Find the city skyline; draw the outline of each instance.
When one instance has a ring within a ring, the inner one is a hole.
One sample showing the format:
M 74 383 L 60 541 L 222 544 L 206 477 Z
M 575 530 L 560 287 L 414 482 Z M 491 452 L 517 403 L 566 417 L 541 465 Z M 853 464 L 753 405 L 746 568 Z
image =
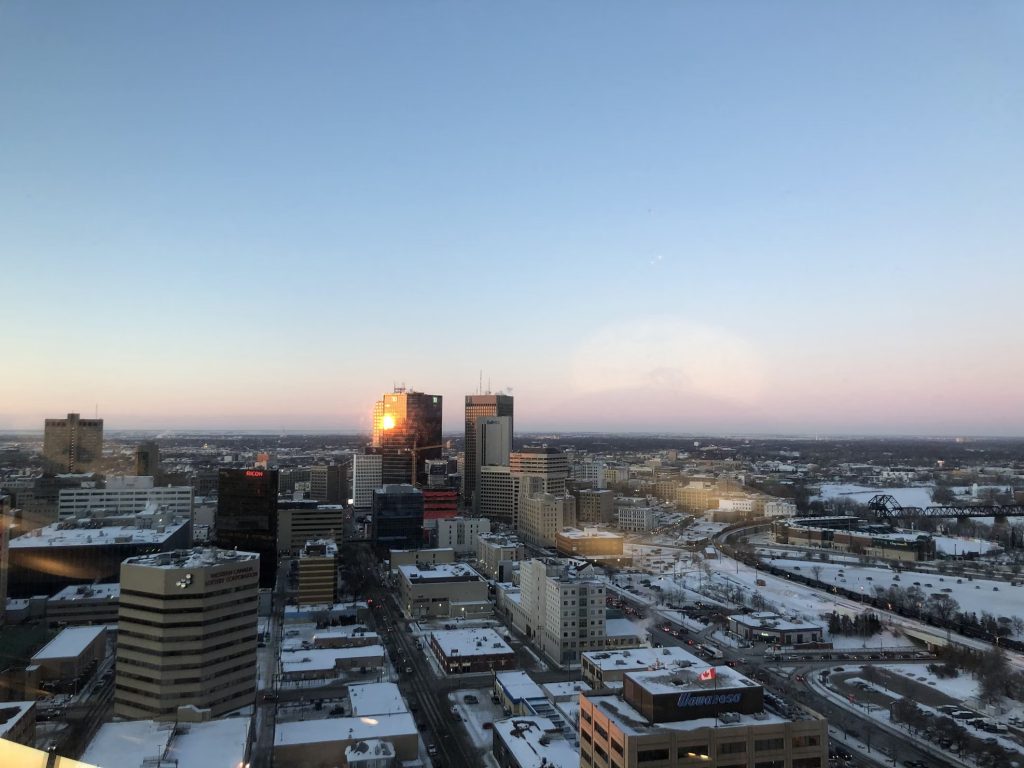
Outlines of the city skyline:
M 1024 105 L 1016 95 L 1024 54 L 1014 34 L 1024 21 L 1020 4 L 829 4 L 793 2 L 738 6 L 674 3 L 498 7 L 310 3 L 300 11 L 229 3 L 193 9 L 124 5 L 101 20 L 88 8 L 12 2 L 0 8 L 0 83 L 8 114 L 0 129 L 0 210 L 7 295 L 0 308 L 10 372 L 0 380 L 0 429 L 37 429 L 44 418 L 98 410 L 110 428 L 327 429 L 369 431 L 373 401 L 390 382 L 405 382 L 457 402 L 476 389 L 480 369 L 496 391 L 512 388 L 518 429 L 684 433 L 1024 435 L 1023 328 L 1015 316 L 1024 202 Z M 457 432 L 463 415 L 449 409 L 443 428 Z

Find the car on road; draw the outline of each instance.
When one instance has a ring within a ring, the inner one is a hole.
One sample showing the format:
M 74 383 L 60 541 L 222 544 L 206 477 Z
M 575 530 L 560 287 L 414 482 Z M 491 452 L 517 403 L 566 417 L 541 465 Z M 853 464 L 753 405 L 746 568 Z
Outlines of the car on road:
M 406 666 L 405 669 L 405 674 L 412 674 L 414 669 L 410 666 Z
M 468 704 L 474 705 L 479 703 L 479 699 L 475 695 L 471 694 L 464 695 L 464 702 Z
M 431 757 L 436 757 L 438 754 L 438 748 L 433 744 L 427 745 L 427 754 Z

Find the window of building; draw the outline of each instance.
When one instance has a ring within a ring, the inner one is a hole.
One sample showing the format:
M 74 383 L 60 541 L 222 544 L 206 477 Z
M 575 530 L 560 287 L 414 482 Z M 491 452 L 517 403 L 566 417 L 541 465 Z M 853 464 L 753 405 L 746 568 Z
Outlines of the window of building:
M 809 747 L 815 747 L 820 746 L 820 735 L 803 735 L 803 736 L 794 736 L 792 745 L 794 749 Z
M 592 723 L 592 717 L 589 711 L 583 710 L 581 712 L 581 716 L 584 721 L 588 723 Z
M 594 723 L 594 731 L 603 739 L 607 739 L 608 735 L 607 730 L 597 723 Z
M 700 759 L 707 760 L 709 757 L 709 749 L 707 744 L 700 745 L 691 745 L 678 748 L 677 758 L 681 760 L 688 759 Z
M 785 760 L 781 759 L 776 760 L 759 761 L 754 764 L 754 768 L 785 768 Z
M 746 742 L 726 742 L 718 745 L 718 754 L 721 755 L 744 753 L 746 752 Z
M 611 739 L 610 743 L 613 750 L 615 752 L 619 755 L 623 755 L 623 746 L 619 743 Z
M 792 761 L 792 768 L 821 768 L 821 757 L 806 757 L 804 758 L 797 758 Z
M 754 744 L 755 751 L 771 751 L 784 749 L 785 745 L 785 740 L 782 736 L 777 738 L 757 739 Z
M 669 758 L 669 749 L 650 749 L 646 750 L 638 750 L 638 762 L 667 761 Z

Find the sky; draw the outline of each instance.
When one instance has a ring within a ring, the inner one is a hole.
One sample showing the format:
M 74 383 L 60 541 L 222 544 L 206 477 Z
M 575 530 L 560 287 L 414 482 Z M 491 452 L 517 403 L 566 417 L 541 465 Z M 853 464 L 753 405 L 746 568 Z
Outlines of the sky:
M 109 428 L 368 429 L 373 401 L 398 383 L 445 397 L 445 427 L 459 427 L 463 396 L 487 387 L 515 394 L 517 430 L 657 431 L 691 433 L 1024 435 L 1024 328 L 1019 309 L 1024 269 L 1024 5 L 1019 2 L 709 2 L 300 2 L 65 3 L 7 0 L 0 11 L 0 429 L 41 428 L 43 417 L 98 412 Z

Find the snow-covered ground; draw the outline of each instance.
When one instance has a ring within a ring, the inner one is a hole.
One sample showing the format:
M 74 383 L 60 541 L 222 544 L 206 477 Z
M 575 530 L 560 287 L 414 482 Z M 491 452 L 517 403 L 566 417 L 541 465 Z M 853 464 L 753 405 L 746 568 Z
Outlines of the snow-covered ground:
M 895 488 L 874 487 L 851 484 L 825 484 L 821 486 L 820 493 L 815 499 L 829 500 L 835 498 L 847 498 L 865 505 L 874 495 L 884 494 L 893 496 L 900 505 L 906 507 L 926 507 L 932 505 L 931 496 L 932 485 Z
M 1004 581 L 962 577 L 905 571 L 898 573 L 887 568 L 821 562 L 813 560 L 776 559 L 771 563 L 776 567 L 818 579 L 826 584 L 832 584 L 873 597 L 876 587 L 887 589 L 891 586 L 898 586 L 904 589 L 913 586 L 919 586 L 927 596 L 937 593 L 947 594 L 959 604 L 962 610 L 981 612 L 986 611 L 997 616 L 1024 616 L 1024 586 L 1013 587 Z

